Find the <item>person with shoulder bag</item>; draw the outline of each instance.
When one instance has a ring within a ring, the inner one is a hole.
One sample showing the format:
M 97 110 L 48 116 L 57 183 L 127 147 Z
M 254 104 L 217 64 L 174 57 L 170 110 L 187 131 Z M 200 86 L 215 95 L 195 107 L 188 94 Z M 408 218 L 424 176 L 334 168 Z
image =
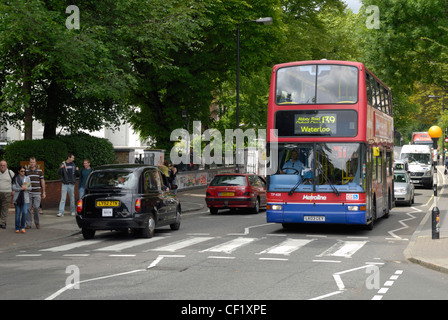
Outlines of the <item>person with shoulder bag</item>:
M 12 188 L 15 192 L 13 200 L 15 207 L 15 227 L 16 233 L 25 233 L 25 228 L 27 212 L 28 205 L 30 200 L 29 193 L 28 189 L 30 188 L 31 184 L 29 177 L 25 175 L 26 169 L 24 166 L 20 166 L 18 173 L 13 178 Z

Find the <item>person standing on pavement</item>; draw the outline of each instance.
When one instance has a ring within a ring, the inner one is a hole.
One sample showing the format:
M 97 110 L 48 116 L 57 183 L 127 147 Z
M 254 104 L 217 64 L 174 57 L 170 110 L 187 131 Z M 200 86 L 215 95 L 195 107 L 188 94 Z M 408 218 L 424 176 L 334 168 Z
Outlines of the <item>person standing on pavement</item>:
M 64 214 L 66 197 L 68 192 L 70 199 L 70 207 L 71 215 L 75 216 L 75 200 L 74 196 L 75 192 L 76 176 L 78 169 L 74 163 L 75 157 L 73 153 L 68 153 L 67 160 L 62 163 L 58 170 L 58 174 L 62 175 L 61 198 L 59 208 L 59 213 L 56 215 L 61 218 Z
M 30 201 L 29 191 L 31 184 L 29 177 L 25 176 L 26 169 L 24 166 L 20 166 L 18 173 L 14 176 L 12 185 L 12 189 L 15 193 L 13 199 L 15 207 L 15 227 L 16 233 L 25 233 L 25 228 L 27 211 L 28 205 Z
M 81 199 L 84 194 L 87 178 L 92 170 L 93 170 L 90 165 L 90 160 L 88 159 L 84 159 L 83 164 L 84 168 L 80 170 L 79 176 L 80 176 L 78 184 L 79 199 L 80 197 Z
M 12 181 L 15 173 L 7 168 L 7 162 L 3 159 L 0 163 L 0 228 L 5 229 L 7 224 L 7 219 L 9 211 L 9 205 L 11 201 L 11 197 L 13 193 L 12 190 Z
M 44 200 L 46 196 L 45 187 L 45 182 L 42 170 L 37 167 L 37 162 L 35 157 L 31 157 L 29 161 L 29 167 L 26 171 L 26 176 L 28 176 L 31 182 L 31 187 L 29 191 L 30 199 L 26 221 L 26 229 L 30 229 L 32 225 L 33 216 L 34 218 L 34 222 L 37 229 L 40 229 L 40 221 L 39 216 L 41 201 L 43 198 Z

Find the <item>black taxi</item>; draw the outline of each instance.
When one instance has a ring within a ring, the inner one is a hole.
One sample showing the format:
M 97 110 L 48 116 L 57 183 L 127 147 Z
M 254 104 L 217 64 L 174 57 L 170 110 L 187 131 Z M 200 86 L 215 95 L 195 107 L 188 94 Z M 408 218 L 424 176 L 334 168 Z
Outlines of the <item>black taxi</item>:
M 179 230 L 181 222 L 181 206 L 175 195 L 168 191 L 166 178 L 157 167 L 145 165 L 121 164 L 119 165 L 106 165 L 95 168 L 87 179 L 84 196 L 78 201 L 76 219 L 78 225 L 81 229 L 84 239 L 92 239 L 95 235 L 96 230 L 132 230 L 145 238 L 152 238 L 156 227 L 169 225 L 172 230 Z

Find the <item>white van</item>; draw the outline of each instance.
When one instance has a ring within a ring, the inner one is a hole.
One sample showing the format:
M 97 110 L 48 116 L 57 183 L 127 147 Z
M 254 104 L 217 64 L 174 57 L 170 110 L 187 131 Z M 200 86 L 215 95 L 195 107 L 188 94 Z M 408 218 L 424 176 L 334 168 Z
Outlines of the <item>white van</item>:
M 429 145 L 404 145 L 401 151 L 400 158 L 408 161 L 411 179 L 414 184 L 422 185 L 426 187 L 431 189 L 433 186 L 433 179 L 434 169 L 432 165 L 432 158 L 431 149 Z

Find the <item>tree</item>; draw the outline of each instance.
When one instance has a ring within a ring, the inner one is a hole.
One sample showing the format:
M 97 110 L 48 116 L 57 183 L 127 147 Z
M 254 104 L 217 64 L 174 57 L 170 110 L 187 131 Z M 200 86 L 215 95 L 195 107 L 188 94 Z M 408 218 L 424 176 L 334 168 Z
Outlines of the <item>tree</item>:
M 169 139 L 171 131 L 176 128 L 186 128 L 185 120 L 181 118 L 181 112 L 185 111 L 191 121 L 200 120 L 203 128 L 208 128 L 210 121 L 210 106 L 222 84 L 235 78 L 236 68 L 236 31 L 238 23 L 267 16 L 278 17 L 278 0 L 268 0 L 249 2 L 239 0 L 227 1 L 208 0 L 201 2 L 191 1 L 187 3 L 188 10 L 182 7 L 173 7 L 181 12 L 177 13 L 175 21 L 170 21 L 170 28 L 175 27 L 179 24 L 186 33 L 181 39 L 173 38 L 164 52 L 171 64 L 161 63 L 157 64 L 158 60 L 151 59 L 150 52 L 141 51 L 134 57 L 135 65 L 140 75 L 138 88 L 135 94 L 134 104 L 138 106 L 131 120 L 141 135 L 157 137 L 156 147 L 169 148 L 172 144 Z M 241 59 L 241 73 L 246 74 L 267 64 L 273 54 L 279 35 L 279 27 L 242 24 L 241 39 L 241 52 L 244 52 L 244 59 Z M 129 45 L 138 47 L 139 43 L 132 41 Z M 142 46 L 153 39 L 143 39 Z
M 244 46 L 242 52 L 242 61 L 246 64 L 241 73 L 240 96 L 240 127 L 244 130 L 252 128 L 266 128 L 267 108 L 272 67 L 275 64 L 284 62 L 316 59 L 357 60 L 360 53 L 354 37 L 357 18 L 351 11 L 345 11 L 341 1 L 305 1 L 289 0 L 280 2 L 280 11 L 276 12 L 274 26 L 261 27 L 268 35 L 275 34 L 277 38 L 269 43 L 270 53 L 266 58 L 266 62 L 257 62 L 253 60 L 255 56 L 261 56 L 255 52 L 247 52 L 246 46 L 250 46 L 250 37 L 245 38 L 241 42 Z M 216 111 L 219 120 L 212 124 L 213 128 L 217 128 L 222 132 L 227 128 L 235 128 L 236 118 L 235 113 L 235 72 L 230 68 L 228 79 L 220 84 L 214 92 Z M 246 26 L 249 31 L 253 27 Z
M 56 137 L 56 127 L 60 126 L 74 132 L 82 129 L 97 130 L 105 124 L 119 125 L 122 117 L 131 79 L 127 74 L 130 68 L 116 62 L 117 54 L 121 53 L 120 48 L 116 50 L 104 24 L 108 17 L 105 5 L 115 3 L 111 1 L 78 1 L 78 5 L 82 8 L 83 16 L 80 30 L 66 29 L 66 1 L 59 0 L 49 1 L 37 1 L 17 0 L 1 4 L 0 11 L 2 15 L 0 21 L 0 62 L 3 73 L 1 78 L 3 83 L 0 110 L 3 111 L 2 120 L 18 125 L 25 115 L 25 128 L 30 128 L 32 119 L 39 120 L 44 124 L 44 138 Z M 26 134 L 27 139 L 31 138 L 30 134 Z
M 380 14 L 380 29 L 362 29 L 360 37 L 365 39 L 366 46 L 362 51 L 363 59 L 368 67 L 387 84 L 391 87 L 393 96 L 395 120 L 395 129 L 403 134 L 410 133 L 409 128 L 418 128 L 423 118 L 418 116 L 420 110 L 424 111 L 425 118 L 434 122 L 438 113 L 435 109 L 432 113 L 425 105 L 429 103 L 427 95 L 432 94 L 427 89 L 428 85 L 435 84 L 446 92 L 448 86 L 445 60 L 447 55 L 443 51 L 444 46 L 448 46 L 448 38 L 445 33 L 448 23 L 447 0 L 374 0 L 363 0 L 364 6 L 359 14 L 365 17 L 365 8 L 370 5 L 378 6 Z

